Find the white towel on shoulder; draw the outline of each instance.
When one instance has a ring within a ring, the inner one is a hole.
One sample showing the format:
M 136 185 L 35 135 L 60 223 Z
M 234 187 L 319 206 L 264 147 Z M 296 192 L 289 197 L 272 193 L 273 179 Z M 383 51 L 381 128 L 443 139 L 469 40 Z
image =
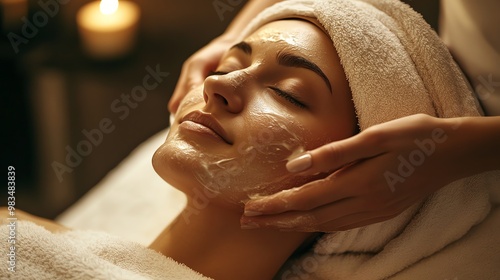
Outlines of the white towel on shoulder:
M 0 226 L 0 238 L 4 244 L 0 245 L 0 254 L 4 259 L 2 268 L 0 272 L 0 279 L 77 279 L 81 280 L 94 279 L 110 280 L 117 279 L 123 280 L 128 279 L 132 280 L 147 279 L 182 279 L 205 280 L 211 279 L 202 275 L 179 263 L 137 243 L 96 231 L 88 231 L 76 230 L 59 233 L 51 233 L 44 228 L 33 223 L 25 221 L 17 221 L 16 225 L 15 262 L 15 273 L 7 269 L 7 258 L 10 251 L 7 241 L 10 230 L 7 223 Z

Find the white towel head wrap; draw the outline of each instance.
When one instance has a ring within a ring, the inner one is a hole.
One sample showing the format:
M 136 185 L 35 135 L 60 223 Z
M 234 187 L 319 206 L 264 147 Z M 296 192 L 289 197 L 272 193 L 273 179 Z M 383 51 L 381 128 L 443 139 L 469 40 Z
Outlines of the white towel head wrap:
M 422 18 L 407 5 L 393 0 L 338 0 L 332 1 L 293 0 L 281 2 L 266 10 L 253 20 L 242 34 L 241 40 L 261 26 L 272 21 L 290 18 L 315 19 L 331 38 L 339 56 L 350 86 L 360 128 L 365 129 L 369 126 L 412 114 L 421 113 L 442 117 L 448 117 L 479 114 L 474 98 L 464 77 L 444 45 L 440 43 L 439 37 Z

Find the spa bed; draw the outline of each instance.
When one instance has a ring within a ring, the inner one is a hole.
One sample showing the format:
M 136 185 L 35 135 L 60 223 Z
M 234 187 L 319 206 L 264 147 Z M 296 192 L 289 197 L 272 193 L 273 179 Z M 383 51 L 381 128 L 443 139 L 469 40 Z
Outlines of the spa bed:
M 74 229 L 85 229 L 102 231 L 134 241 L 144 245 L 149 245 L 168 223 L 172 221 L 185 205 L 186 201 L 184 194 L 174 188 L 161 179 L 154 171 L 151 163 L 151 159 L 154 152 L 163 142 L 167 134 L 167 128 L 152 136 L 136 148 L 117 166 L 106 175 L 103 179 L 78 201 L 56 218 L 57 222 Z

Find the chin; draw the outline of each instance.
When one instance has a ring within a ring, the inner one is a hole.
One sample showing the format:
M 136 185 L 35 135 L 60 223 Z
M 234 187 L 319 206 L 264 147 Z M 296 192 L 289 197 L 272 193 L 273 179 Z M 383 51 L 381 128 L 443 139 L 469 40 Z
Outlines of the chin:
M 196 162 L 195 157 L 200 155 L 200 153 L 194 150 L 192 146 L 179 141 L 172 141 L 167 138 L 167 141 L 158 148 L 153 155 L 152 160 L 152 164 L 155 171 L 162 179 L 174 187 L 187 194 L 189 194 L 189 189 L 186 188 L 192 187 L 192 176 L 190 173 L 195 166 Z
M 272 194 L 282 190 L 299 186 L 306 182 L 307 178 L 302 177 L 289 173 L 286 169 L 286 161 L 294 152 L 303 149 L 295 142 L 284 145 L 287 141 L 291 141 L 289 137 L 285 140 L 280 137 L 261 145 L 240 145 L 236 145 L 231 148 L 213 144 L 209 141 L 204 142 L 199 138 L 195 138 L 182 134 L 181 135 L 174 125 L 164 144 L 158 148 L 153 157 L 152 161 L 155 171 L 168 183 L 191 197 L 202 196 L 214 202 L 232 206 L 241 209 L 244 202 L 254 197 Z M 276 131 L 273 135 L 280 135 Z

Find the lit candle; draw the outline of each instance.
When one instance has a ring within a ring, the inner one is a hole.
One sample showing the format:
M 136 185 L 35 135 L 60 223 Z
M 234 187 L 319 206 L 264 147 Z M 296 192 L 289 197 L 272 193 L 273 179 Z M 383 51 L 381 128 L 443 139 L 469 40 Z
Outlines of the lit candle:
M 130 52 L 135 44 L 136 36 L 140 14 L 139 8 L 135 3 L 127 1 L 109 0 L 102 0 L 89 3 L 83 6 L 77 13 L 77 23 L 83 46 L 85 52 L 94 58 L 108 59 L 120 57 Z

